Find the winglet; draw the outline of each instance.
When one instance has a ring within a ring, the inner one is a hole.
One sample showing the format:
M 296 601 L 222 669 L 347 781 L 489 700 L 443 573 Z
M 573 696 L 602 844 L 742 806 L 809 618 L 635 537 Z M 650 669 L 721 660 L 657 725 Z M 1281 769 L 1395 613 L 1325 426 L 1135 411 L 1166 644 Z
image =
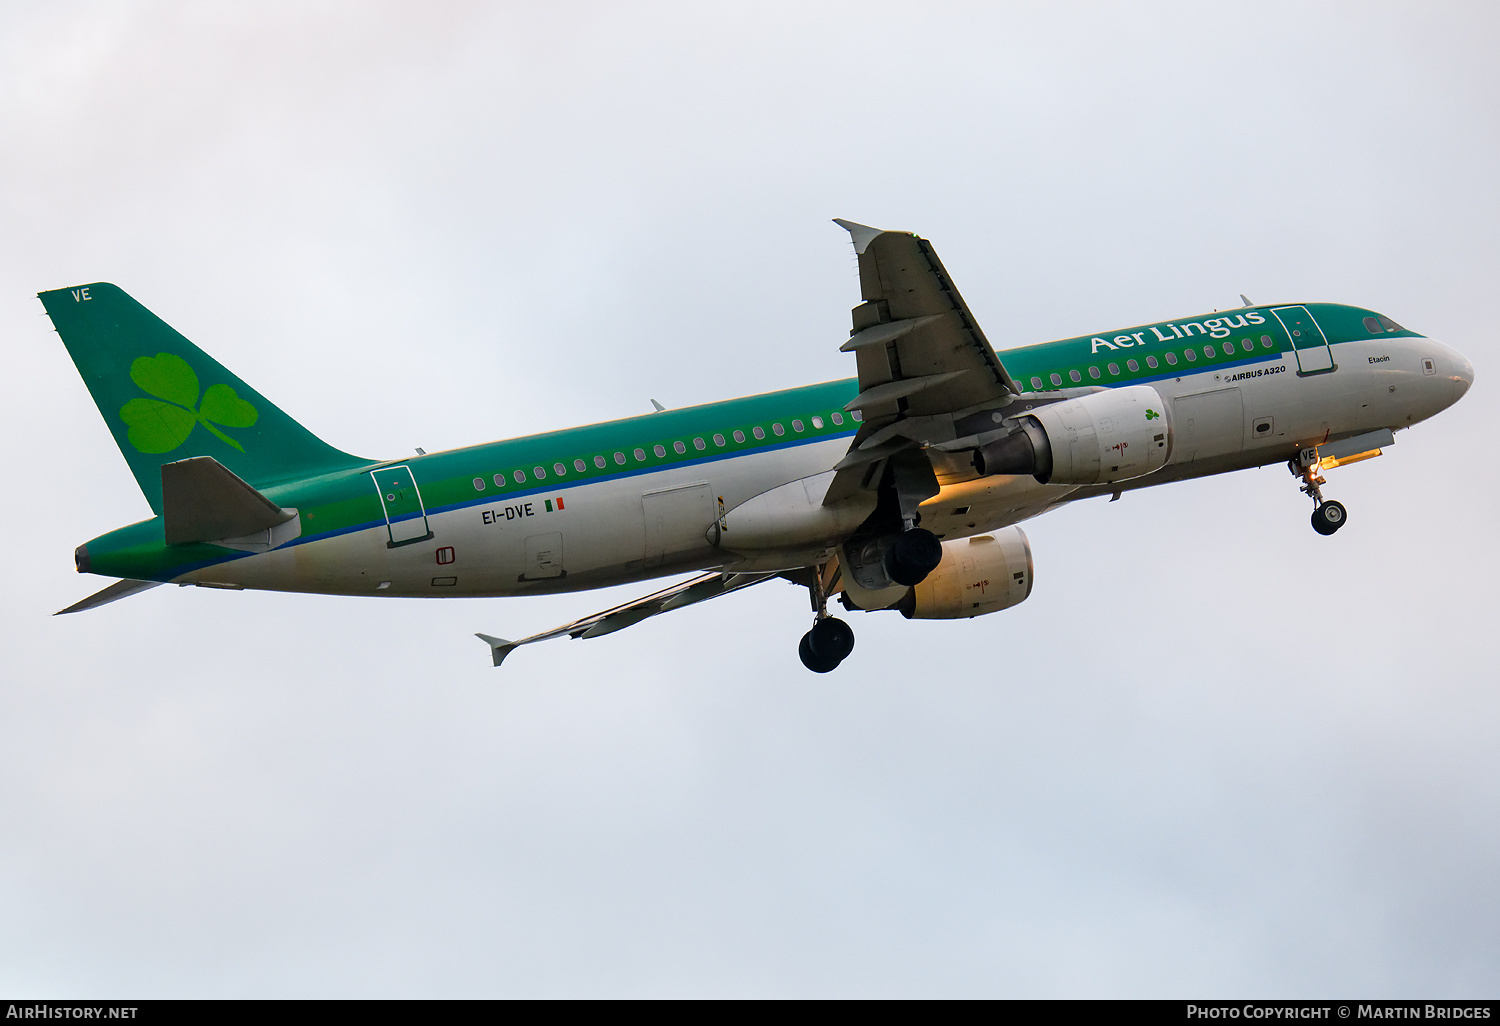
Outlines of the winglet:
M 486 642 L 491 648 L 492 652 L 493 666 L 499 667 L 507 655 L 519 644 L 505 639 L 493 637 L 482 633 L 475 633 L 476 637 Z
M 849 232 L 857 254 L 863 254 L 871 241 L 879 235 L 883 234 L 883 230 L 841 219 L 835 217 L 834 222 Z

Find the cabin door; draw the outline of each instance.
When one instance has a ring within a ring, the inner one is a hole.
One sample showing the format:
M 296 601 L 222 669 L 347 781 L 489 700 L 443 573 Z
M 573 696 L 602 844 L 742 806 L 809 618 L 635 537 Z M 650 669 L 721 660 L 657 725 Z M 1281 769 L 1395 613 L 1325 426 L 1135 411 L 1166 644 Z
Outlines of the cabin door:
M 710 485 L 705 482 L 645 493 L 642 497 L 645 532 L 644 562 L 646 567 L 657 566 L 677 555 L 683 555 L 708 546 L 706 532 L 718 515 Z
M 1174 435 L 1172 463 L 1179 464 L 1228 455 L 1242 451 L 1244 430 L 1242 394 L 1237 386 L 1174 398 L 1172 407 Z
M 1282 324 L 1292 341 L 1297 358 L 1299 376 L 1336 371 L 1328 341 L 1308 309 L 1300 306 L 1273 308 L 1272 312 Z
M 432 538 L 421 497 L 409 466 L 401 465 L 370 472 L 380 499 L 387 523 L 389 537 L 388 548 L 413 543 Z

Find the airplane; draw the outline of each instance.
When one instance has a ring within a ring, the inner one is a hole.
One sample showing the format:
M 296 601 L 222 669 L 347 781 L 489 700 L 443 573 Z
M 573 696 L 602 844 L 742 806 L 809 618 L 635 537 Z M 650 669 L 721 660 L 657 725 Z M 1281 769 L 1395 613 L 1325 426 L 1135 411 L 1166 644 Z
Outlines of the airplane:
M 693 572 L 687 580 L 546 632 L 515 640 L 480 633 L 497 668 L 516 648 L 556 637 L 596 638 L 670 611 L 777 578 L 806 588 L 814 621 L 797 648 L 807 669 L 827 674 L 852 653 L 855 634 L 827 605 L 927 619 L 967 619 L 1016 606 L 1033 590 L 1034 557 L 1020 523 L 1068 502 L 1283 462 L 1313 504 L 1312 527 L 1329 536 L 1348 522 L 1345 506 L 1322 495 L 1323 471 L 1379 456 L 1400 431 L 1457 403 L 1473 383 L 1473 366 L 1454 349 L 1360 306 L 1306 302 L 1240 307 L 995 352 L 927 239 L 837 219 L 857 251 L 861 296 L 841 351 L 853 354 L 857 377 L 682 409 L 664 409 L 625 419 L 401 459 L 369 460 L 323 442 L 113 284 L 97 283 L 38 294 L 155 515 L 79 545 L 75 569 L 119 580 L 59 613 L 84 611 L 165 584 L 384 597 L 517 596 L 586 590 Z

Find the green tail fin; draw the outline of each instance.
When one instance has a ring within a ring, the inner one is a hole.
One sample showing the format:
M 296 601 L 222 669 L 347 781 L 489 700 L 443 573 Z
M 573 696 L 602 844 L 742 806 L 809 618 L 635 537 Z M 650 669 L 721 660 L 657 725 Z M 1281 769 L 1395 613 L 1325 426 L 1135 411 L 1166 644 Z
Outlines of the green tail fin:
M 210 456 L 256 488 L 368 463 L 323 442 L 116 286 L 106 283 L 42 292 L 38 295 L 152 508 L 158 514 L 162 509 L 160 465 L 196 456 Z

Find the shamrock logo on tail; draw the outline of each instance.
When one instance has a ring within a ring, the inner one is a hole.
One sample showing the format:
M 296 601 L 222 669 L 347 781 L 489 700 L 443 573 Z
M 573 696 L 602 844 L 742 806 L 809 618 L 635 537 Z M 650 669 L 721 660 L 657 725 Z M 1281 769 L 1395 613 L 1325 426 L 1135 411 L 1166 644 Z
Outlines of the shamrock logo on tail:
M 130 378 L 137 386 L 157 399 L 133 398 L 120 409 L 120 417 L 129 426 L 128 439 L 140 452 L 155 454 L 168 452 L 182 445 L 199 423 L 220 440 L 242 452 L 244 447 L 215 426 L 242 428 L 254 426 L 259 412 L 249 403 L 242 400 L 231 386 L 221 383 L 209 387 L 199 403 L 200 386 L 197 375 L 184 359 L 169 353 L 159 353 L 154 357 L 139 357 L 130 365 Z

